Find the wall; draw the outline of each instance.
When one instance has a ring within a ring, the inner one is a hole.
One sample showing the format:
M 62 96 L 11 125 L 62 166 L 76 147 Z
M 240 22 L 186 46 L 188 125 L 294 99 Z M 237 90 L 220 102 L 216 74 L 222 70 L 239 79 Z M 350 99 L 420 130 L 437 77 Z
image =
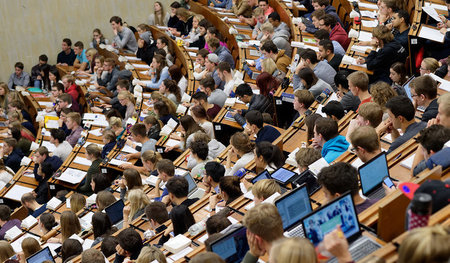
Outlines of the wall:
M 15 62 L 20 61 L 24 63 L 26 72 L 30 72 L 32 66 L 38 63 L 38 55 L 43 54 L 48 55 L 50 64 L 55 64 L 57 55 L 61 50 L 62 39 L 67 37 L 71 39 L 73 44 L 80 39 L 88 48 L 92 35 L 93 28 L 99 28 L 111 42 L 113 35 L 109 22 L 111 16 L 118 15 L 130 25 L 136 26 L 141 23 L 146 23 L 148 16 L 153 10 L 154 1 L 144 0 L 42 0 L 0 0 L 0 81 L 7 82 L 10 74 L 14 71 Z M 160 1 L 168 6 L 169 1 Z

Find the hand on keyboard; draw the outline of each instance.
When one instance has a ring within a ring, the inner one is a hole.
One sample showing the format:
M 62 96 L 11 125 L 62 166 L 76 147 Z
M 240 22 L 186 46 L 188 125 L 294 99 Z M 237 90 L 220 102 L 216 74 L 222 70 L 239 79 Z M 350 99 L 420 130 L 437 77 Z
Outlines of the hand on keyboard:
M 350 262 L 352 261 L 352 257 L 349 251 L 349 246 L 347 240 L 344 235 L 339 225 L 338 228 L 329 233 L 324 236 L 323 243 L 325 249 L 332 254 L 337 258 L 339 262 Z

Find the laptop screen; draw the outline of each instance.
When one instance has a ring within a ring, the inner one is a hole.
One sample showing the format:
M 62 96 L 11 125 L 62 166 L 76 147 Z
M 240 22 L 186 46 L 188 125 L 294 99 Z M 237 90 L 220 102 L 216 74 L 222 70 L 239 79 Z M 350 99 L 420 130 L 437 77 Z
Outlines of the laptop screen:
M 265 170 L 259 174 L 259 175 L 252 179 L 252 184 L 254 184 L 259 181 L 265 179 L 270 179 L 271 177 L 270 178 L 270 173 L 266 170 Z
M 37 252 L 31 256 L 27 258 L 27 263 L 41 263 L 47 260 L 52 261 L 50 262 L 55 262 L 52 255 L 50 250 L 49 247 L 46 247 L 41 250 Z
M 352 198 L 350 192 L 338 198 L 310 214 L 302 219 L 305 236 L 316 246 L 321 242 L 326 234 L 334 230 L 339 224 L 347 239 L 359 233 L 360 231 L 356 212 L 354 207 Z
M 185 173 L 187 174 L 183 177 L 188 181 L 189 188 L 188 193 L 190 193 L 194 191 L 197 187 L 197 185 L 194 180 L 190 174 L 191 173 Z
M 408 98 L 412 101 L 413 101 L 412 95 L 410 89 L 410 85 L 411 81 L 415 78 L 414 76 L 410 78 L 403 86 L 404 89 Z
M 311 212 L 312 210 L 306 185 L 304 185 L 294 190 L 293 190 L 288 194 L 275 201 L 275 205 L 277 208 L 282 219 L 283 225 L 283 229 L 285 230 L 294 224 L 298 222 L 305 216 Z
M 359 167 L 359 172 L 362 190 L 362 192 L 365 196 L 369 192 L 382 184 L 384 177 L 389 176 L 389 172 L 387 163 L 386 158 L 386 153 L 382 152 L 367 163 Z
M 280 168 L 271 174 L 271 177 L 284 184 L 285 183 L 294 176 L 296 175 L 296 173 L 292 171 L 286 169 L 282 167 Z
M 113 225 L 116 224 L 122 220 L 123 220 L 123 213 L 124 203 L 122 199 L 119 199 L 119 200 L 109 206 L 105 208 L 105 210 L 110 220 Z
M 215 241 L 211 245 L 211 251 L 217 254 L 228 263 L 240 263 L 244 257 L 249 248 L 246 235 L 246 228 L 242 226 L 229 234 Z

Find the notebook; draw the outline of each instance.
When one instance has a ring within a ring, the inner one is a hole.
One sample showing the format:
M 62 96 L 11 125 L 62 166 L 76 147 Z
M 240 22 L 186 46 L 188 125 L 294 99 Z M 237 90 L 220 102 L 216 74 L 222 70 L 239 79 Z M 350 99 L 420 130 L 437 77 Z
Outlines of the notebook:
M 303 229 L 306 237 L 316 246 L 322 241 L 325 235 L 340 226 L 349 243 L 349 250 L 353 260 L 357 261 L 381 247 L 382 246 L 366 236 L 362 236 L 362 232 L 360 228 L 356 210 L 354 206 L 353 200 L 350 192 L 348 192 L 314 211 L 302 219 Z M 337 262 L 337 259 L 334 258 L 327 262 Z
M 27 263 L 41 263 L 47 260 L 52 261 L 50 262 L 55 262 L 55 260 L 54 260 L 50 250 L 49 247 L 46 247 L 44 248 L 32 255 L 26 259 Z
M 246 235 L 246 228 L 243 226 L 239 227 L 239 228 L 215 241 L 210 245 L 211 251 L 217 254 L 228 263 L 240 263 L 244 257 L 249 248 Z
M 382 152 L 376 156 L 369 161 L 358 168 L 360 179 L 362 192 L 364 196 L 368 197 L 370 199 L 374 198 L 379 199 L 383 198 L 386 195 L 382 186 L 383 180 L 386 176 L 389 177 L 389 171 L 385 152 Z
M 112 224 L 116 226 L 119 229 L 121 229 L 123 224 L 123 215 L 124 203 L 122 199 L 120 199 L 118 200 L 109 206 L 105 208 L 105 211 L 109 218 Z

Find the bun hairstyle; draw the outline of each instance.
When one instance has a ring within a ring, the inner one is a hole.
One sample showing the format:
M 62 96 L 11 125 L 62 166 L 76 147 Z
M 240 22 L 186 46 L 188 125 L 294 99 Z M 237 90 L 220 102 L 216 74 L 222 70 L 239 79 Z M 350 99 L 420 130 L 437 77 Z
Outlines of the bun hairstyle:
M 220 191 L 226 193 L 228 197 L 228 201 L 227 199 L 226 202 L 227 205 L 237 198 L 243 194 L 240 187 L 240 178 L 237 176 L 225 176 L 221 178 L 219 182 Z
M 253 150 L 255 146 L 255 144 L 254 143 L 250 141 L 249 136 L 242 132 L 236 132 L 235 134 L 231 136 L 230 141 L 231 145 L 234 147 L 239 151 L 244 152 L 242 153 L 247 153 Z

